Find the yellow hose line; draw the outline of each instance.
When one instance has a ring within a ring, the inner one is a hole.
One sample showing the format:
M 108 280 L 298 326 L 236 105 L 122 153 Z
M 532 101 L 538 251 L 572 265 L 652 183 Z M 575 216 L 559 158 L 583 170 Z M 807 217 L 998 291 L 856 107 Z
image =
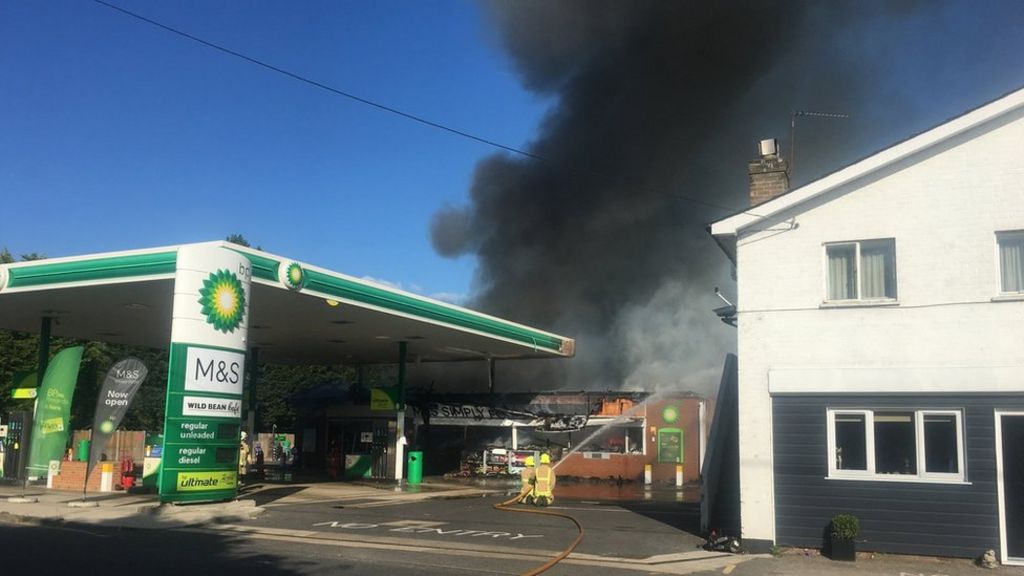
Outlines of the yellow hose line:
M 574 523 L 578 529 L 578 535 L 571 545 L 558 555 L 548 562 L 541 566 L 522 573 L 521 576 L 536 576 L 546 571 L 568 556 L 583 539 L 584 530 L 581 524 L 573 517 L 566 514 L 537 509 L 521 508 L 507 508 L 507 506 L 520 502 L 526 494 L 521 494 L 511 499 L 493 506 L 495 509 L 506 512 L 513 512 L 539 514 L 560 517 L 568 519 Z

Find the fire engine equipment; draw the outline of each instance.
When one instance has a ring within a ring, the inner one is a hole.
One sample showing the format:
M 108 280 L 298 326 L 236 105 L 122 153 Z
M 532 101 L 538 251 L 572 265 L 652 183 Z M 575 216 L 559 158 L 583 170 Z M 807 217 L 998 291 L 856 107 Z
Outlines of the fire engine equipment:
M 549 515 L 565 518 L 573 522 L 576 526 L 578 530 L 578 534 L 575 540 L 563 551 L 559 555 L 537 568 L 525 572 L 520 576 L 536 576 L 546 571 L 568 556 L 578 545 L 582 541 L 584 533 L 584 529 L 578 520 L 569 515 L 551 511 L 528 508 L 511 508 L 510 505 L 520 502 L 523 498 L 522 493 L 514 498 L 498 504 L 494 505 L 494 508 L 506 512 L 518 512 Z
M 124 490 L 128 490 L 134 487 L 135 477 L 133 460 L 131 456 L 124 456 L 121 460 L 120 466 L 121 480 L 121 486 Z

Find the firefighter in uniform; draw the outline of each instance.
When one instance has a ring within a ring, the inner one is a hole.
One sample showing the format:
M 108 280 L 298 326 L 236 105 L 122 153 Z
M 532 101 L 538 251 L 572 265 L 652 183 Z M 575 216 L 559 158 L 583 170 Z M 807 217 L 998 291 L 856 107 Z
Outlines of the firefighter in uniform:
M 536 505 L 542 506 L 546 506 L 554 502 L 553 490 L 556 482 L 556 475 L 550 463 L 550 456 L 546 453 L 541 455 L 541 465 L 536 468 L 534 488 L 532 494 Z
M 533 499 L 532 492 L 535 479 L 535 460 L 533 456 L 529 456 L 525 460 L 524 467 L 521 472 L 521 482 L 520 501 L 524 501 L 528 504 L 533 504 Z
M 245 479 L 250 458 L 250 449 L 247 442 L 247 433 L 243 430 L 240 435 L 239 457 L 238 468 L 238 484 L 241 485 Z

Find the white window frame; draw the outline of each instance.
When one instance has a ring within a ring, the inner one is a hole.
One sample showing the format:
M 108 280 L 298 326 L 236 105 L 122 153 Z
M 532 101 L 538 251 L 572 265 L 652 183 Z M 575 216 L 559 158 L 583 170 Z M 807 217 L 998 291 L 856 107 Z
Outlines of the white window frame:
M 889 408 L 869 409 L 847 408 L 827 408 L 827 439 L 828 479 L 931 483 L 968 484 L 965 463 L 962 410 L 953 409 L 925 409 Z M 874 416 L 876 412 L 910 412 L 914 414 L 917 467 L 917 474 L 876 474 L 874 442 Z M 926 471 L 926 456 L 924 438 L 924 417 L 933 415 L 954 416 L 956 425 L 958 473 L 939 473 Z M 865 425 L 866 470 L 836 469 L 835 420 L 837 414 L 864 416 Z
M 835 305 L 866 303 L 873 304 L 898 302 L 899 288 L 895 238 L 878 238 L 858 240 L 830 242 L 823 243 L 823 260 L 824 280 L 823 284 L 824 290 L 823 303 Z M 893 257 L 893 267 L 894 297 L 862 298 L 861 247 L 862 243 L 880 243 L 887 242 L 891 244 Z M 830 299 L 829 280 L 829 247 L 854 246 L 854 270 L 856 278 L 855 285 L 856 297 L 849 299 Z
M 1015 241 L 1024 239 L 1024 230 L 996 231 L 996 244 L 995 248 L 996 258 L 996 284 L 998 288 L 998 295 L 1010 298 L 1024 298 L 1024 287 L 1019 291 L 1005 291 L 1002 280 L 1003 276 L 1001 251 L 1003 240 Z

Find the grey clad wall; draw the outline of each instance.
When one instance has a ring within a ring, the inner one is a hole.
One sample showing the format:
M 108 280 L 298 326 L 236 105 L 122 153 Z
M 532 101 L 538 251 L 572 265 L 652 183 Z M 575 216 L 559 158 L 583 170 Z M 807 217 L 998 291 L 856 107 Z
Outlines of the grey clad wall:
M 885 552 L 948 556 L 975 557 L 987 549 L 999 550 L 999 524 L 995 458 L 994 409 L 1024 409 L 1024 396 L 988 394 L 964 396 L 934 395 L 904 396 L 825 396 L 779 395 L 772 398 L 776 529 L 776 543 L 783 546 L 820 547 L 831 517 L 837 513 L 853 513 L 860 519 L 861 527 L 858 549 Z M 963 411 L 965 440 L 967 485 L 879 481 L 828 480 L 827 408 L 874 409 L 894 408 L 915 409 L 959 409 Z

